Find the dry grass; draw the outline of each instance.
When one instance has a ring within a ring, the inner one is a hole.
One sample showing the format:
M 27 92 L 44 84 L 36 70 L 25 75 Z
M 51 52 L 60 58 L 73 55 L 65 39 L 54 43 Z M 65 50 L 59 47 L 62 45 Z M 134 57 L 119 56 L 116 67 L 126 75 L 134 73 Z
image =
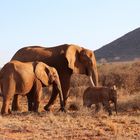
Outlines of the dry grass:
M 0 140 L 42 140 L 60 139 L 63 140 L 108 140 L 122 140 L 127 138 L 127 140 L 140 140 L 140 92 L 137 90 L 130 95 L 126 88 L 120 87 L 118 90 L 118 115 L 116 115 L 114 111 L 111 117 L 108 116 L 108 113 L 103 110 L 96 114 L 95 115 L 94 108 L 89 109 L 82 107 L 82 94 L 84 90 L 88 84 L 87 78 L 86 85 L 82 85 L 79 83 L 74 83 L 78 84 L 79 88 L 73 85 L 70 92 L 70 96 L 68 99 L 67 109 L 67 113 L 58 112 L 59 106 L 59 100 L 56 101 L 51 112 L 48 113 L 43 110 L 43 106 L 47 103 L 49 97 L 45 97 L 45 99 L 42 99 L 40 107 L 40 113 L 35 113 L 27 112 L 26 98 L 22 97 L 20 100 L 22 108 L 22 112 L 15 112 L 8 116 L 0 116 Z M 100 74 L 104 74 L 106 70 L 102 64 L 99 69 Z M 73 106 L 77 106 L 78 110 L 74 111 L 69 109 L 69 108 L 73 102 Z M 108 66 L 112 66 L 115 70 L 116 64 L 112 64 Z M 0 97 L 0 109 L 1 107 L 2 101 Z M 128 64 L 131 66 L 133 64 Z M 79 81 L 83 84 L 81 80 Z M 127 68 L 124 69 L 127 71 Z
M 140 130 L 140 110 L 138 109 L 133 109 L 133 106 L 129 105 L 130 106 L 125 108 L 125 107 L 128 103 L 125 102 L 127 101 L 120 100 L 119 103 L 119 112 L 117 116 L 114 112 L 113 116 L 109 117 L 107 113 L 102 110 L 102 111 L 97 114 L 95 114 L 93 110 L 87 109 L 82 107 L 81 106 L 79 111 L 69 111 L 68 109 L 67 113 L 57 112 L 59 103 L 56 104 L 57 107 L 54 107 L 54 111 L 49 113 L 44 112 L 40 107 L 40 113 L 36 113 L 26 112 L 26 107 L 25 108 L 23 107 L 27 104 L 22 105 L 22 108 L 24 112 L 18 112 L 14 113 L 11 115 L 2 117 L 1 115 L 0 118 L 0 139 L 7 140 L 19 140 L 19 139 L 23 140 L 27 139 L 30 140 L 34 139 L 35 140 L 41 139 L 41 140 L 45 139 L 49 140 L 50 139 L 66 139 L 71 140 L 76 139 L 74 140 L 80 139 L 78 140 L 85 139 L 83 140 L 96 139 L 94 140 L 99 139 L 103 140 L 114 139 L 114 140 L 119 139 L 124 139 L 127 137 L 128 140 L 135 139 L 139 140 L 140 136 L 139 134 Z M 133 100 L 133 105 L 137 105 L 137 101 Z M 129 101 L 132 102 L 132 100 L 130 97 Z M 122 103 L 124 108 L 121 107 Z

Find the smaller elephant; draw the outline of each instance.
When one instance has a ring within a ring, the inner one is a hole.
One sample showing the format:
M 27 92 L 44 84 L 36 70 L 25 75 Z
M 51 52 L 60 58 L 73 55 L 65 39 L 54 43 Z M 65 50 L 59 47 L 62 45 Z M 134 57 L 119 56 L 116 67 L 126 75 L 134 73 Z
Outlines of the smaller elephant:
M 10 62 L 4 65 L 0 72 L 0 84 L 3 98 L 3 102 L 1 112 L 1 114 L 8 114 L 11 112 L 9 108 L 10 101 L 13 97 L 15 95 L 27 95 L 28 101 L 28 110 L 31 111 L 38 111 L 42 90 L 42 85 L 43 85 L 47 86 L 52 84 L 54 89 L 53 89 L 56 94 L 59 93 L 61 108 L 63 108 L 63 98 L 61 86 L 58 74 L 55 68 L 51 67 L 46 64 L 42 62 L 28 62 L 24 63 L 19 61 L 13 60 L 15 61 L 10 61 Z
M 105 87 L 89 87 L 84 91 L 83 98 L 83 105 L 87 107 L 91 107 L 92 104 L 95 104 L 96 106 L 96 112 L 99 111 L 99 103 L 102 103 L 108 111 L 110 116 L 111 114 L 112 116 L 112 112 L 111 110 L 109 101 L 112 101 L 114 104 L 116 113 L 117 115 L 117 92 L 115 87 L 111 88 Z

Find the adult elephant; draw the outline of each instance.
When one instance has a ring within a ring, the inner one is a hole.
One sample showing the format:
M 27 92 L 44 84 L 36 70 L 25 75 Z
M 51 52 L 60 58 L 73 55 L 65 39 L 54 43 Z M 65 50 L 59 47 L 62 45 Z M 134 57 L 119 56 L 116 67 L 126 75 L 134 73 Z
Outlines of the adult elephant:
M 42 84 L 44 84 L 46 86 L 51 85 L 53 86 L 53 90 L 56 95 L 59 93 L 61 109 L 63 109 L 63 98 L 61 86 L 58 74 L 55 68 L 53 67 L 51 67 L 42 62 L 22 62 L 14 60 L 13 60 L 4 65 L 0 72 L 0 82 L 2 93 L 3 99 L 3 103 L 1 111 L 2 114 L 8 114 L 9 110 L 10 111 L 9 107 L 10 101 L 15 94 L 20 95 L 27 95 L 28 101 L 28 110 L 30 111 L 34 111 L 38 112 L 38 109 L 40 101 L 42 90 Z
M 93 51 L 89 50 L 79 46 L 71 44 L 64 44 L 57 46 L 48 48 L 39 46 L 30 46 L 22 48 L 16 52 L 14 56 L 13 55 L 12 60 L 18 60 L 23 62 L 36 61 L 41 61 L 51 66 L 55 67 L 57 70 L 59 75 L 62 88 L 63 95 L 64 101 L 64 106 L 66 103 L 68 92 L 70 85 L 70 79 L 72 74 L 74 73 L 81 74 L 85 74 L 90 77 L 93 86 L 98 86 L 98 76 L 96 64 L 96 60 Z M 48 103 L 44 108 L 46 110 L 48 110 L 50 105 L 51 105 L 56 98 L 56 94 L 52 93 L 52 95 Z M 17 110 L 19 109 L 18 100 L 18 95 L 14 96 L 13 105 L 13 110 Z

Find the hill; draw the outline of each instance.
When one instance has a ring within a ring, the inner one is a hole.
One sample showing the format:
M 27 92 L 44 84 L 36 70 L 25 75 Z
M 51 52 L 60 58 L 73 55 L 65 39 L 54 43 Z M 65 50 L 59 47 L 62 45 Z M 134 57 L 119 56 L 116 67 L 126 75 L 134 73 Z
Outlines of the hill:
M 133 60 L 140 59 L 140 28 L 138 28 L 126 34 L 110 43 L 106 45 L 95 51 L 95 54 L 97 61 L 129 61 Z

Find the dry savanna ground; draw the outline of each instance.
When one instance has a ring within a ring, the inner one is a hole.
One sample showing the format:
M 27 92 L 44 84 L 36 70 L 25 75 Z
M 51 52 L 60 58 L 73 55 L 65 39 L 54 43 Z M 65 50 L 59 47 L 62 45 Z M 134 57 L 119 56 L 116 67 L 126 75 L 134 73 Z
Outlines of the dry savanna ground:
M 114 111 L 111 117 L 107 113 L 103 108 L 97 115 L 94 110 L 94 106 L 90 109 L 82 107 L 82 95 L 85 88 L 90 84 L 89 80 L 86 76 L 78 75 L 73 75 L 71 82 L 71 88 L 67 104 L 67 113 L 58 112 L 59 106 L 58 98 L 53 106 L 51 111 L 47 112 L 43 111 L 43 107 L 47 102 L 49 97 L 47 96 L 43 97 L 41 102 L 40 109 L 40 113 L 32 113 L 27 111 L 26 97 L 21 97 L 20 101 L 21 107 L 21 112 L 14 112 L 10 115 L 6 116 L 0 116 L 0 140 L 47 140 L 51 139 L 58 140 L 91 140 L 123 140 L 121 139 L 134 140 L 132 139 L 139 140 L 140 138 L 140 76 L 140 62 L 131 62 L 127 63 L 120 63 L 100 64 L 98 67 L 100 82 L 101 85 L 109 86 L 116 85 L 118 92 L 118 112 L 117 116 Z M 2 99 L 0 96 L 0 109 L 2 104 Z M 114 107 L 112 104 L 112 110 Z

